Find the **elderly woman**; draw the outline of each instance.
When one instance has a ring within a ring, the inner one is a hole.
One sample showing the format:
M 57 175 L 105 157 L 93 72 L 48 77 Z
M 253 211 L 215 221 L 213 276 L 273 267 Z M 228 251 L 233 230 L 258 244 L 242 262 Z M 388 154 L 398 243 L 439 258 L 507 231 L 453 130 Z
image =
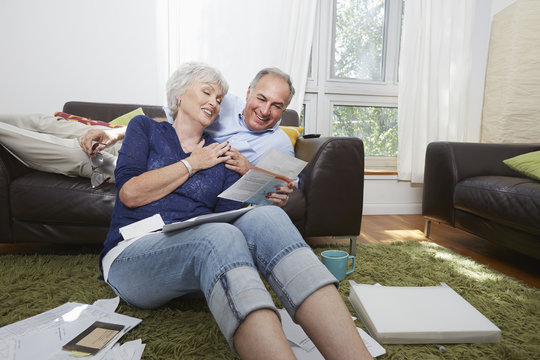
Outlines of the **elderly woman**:
M 221 100 L 228 90 L 228 85 L 217 70 L 201 63 L 187 63 L 176 71 L 167 82 L 168 104 L 175 120 L 173 125 L 167 122 L 157 122 L 145 116 L 137 116 L 130 122 L 121 148 L 115 173 L 118 192 L 110 229 L 100 259 L 104 279 L 123 300 L 132 305 L 143 308 L 156 308 L 172 299 L 201 290 L 218 325 L 231 347 L 243 358 L 294 359 L 293 354 L 282 330 L 277 310 L 260 276 L 259 271 L 272 287 L 291 316 L 301 324 L 325 357 L 342 359 L 369 356 L 336 289 L 336 280 L 319 261 L 284 212 L 277 206 L 256 207 L 231 223 L 208 223 L 171 233 L 155 232 L 124 241 L 119 231 L 121 227 L 159 213 L 165 223 L 181 221 L 195 216 L 240 208 L 240 203 L 218 198 L 218 194 L 238 179 L 238 175 L 224 166 L 229 145 L 225 143 L 219 144 L 203 132 L 219 113 Z

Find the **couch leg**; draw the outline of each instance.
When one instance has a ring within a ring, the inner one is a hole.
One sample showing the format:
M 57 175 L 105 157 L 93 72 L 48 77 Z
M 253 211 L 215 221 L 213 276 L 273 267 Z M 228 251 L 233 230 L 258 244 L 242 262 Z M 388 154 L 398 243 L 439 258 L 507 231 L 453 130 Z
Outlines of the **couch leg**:
M 429 238 L 431 229 L 431 220 L 426 218 L 425 221 L 425 227 L 424 232 L 426 237 Z
M 356 249 L 357 237 L 355 236 L 332 236 L 333 239 L 347 238 L 350 240 L 349 253 L 350 255 L 355 256 L 356 256 Z
M 357 237 L 355 236 L 351 236 L 350 239 L 350 246 L 349 251 L 350 255 L 355 256 L 356 256 L 356 243 Z

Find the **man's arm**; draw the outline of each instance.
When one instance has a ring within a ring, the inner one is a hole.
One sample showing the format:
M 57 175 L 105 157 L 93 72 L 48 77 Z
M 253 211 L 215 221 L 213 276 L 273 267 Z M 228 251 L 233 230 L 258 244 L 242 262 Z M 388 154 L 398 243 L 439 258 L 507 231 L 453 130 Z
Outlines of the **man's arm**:
M 116 142 L 124 139 L 126 130 L 126 126 L 122 126 L 124 127 L 112 128 L 107 130 L 94 128 L 91 127 L 87 132 L 78 138 L 78 141 L 83 151 L 89 155 L 92 155 L 93 152 L 96 153 L 111 145 L 115 144 Z M 158 117 L 153 119 L 158 122 L 168 121 L 167 117 Z M 96 147 L 96 149 L 92 150 L 93 143 L 97 143 L 101 144 Z
M 95 128 L 91 128 L 84 134 L 77 139 L 83 151 L 89 155 L 91 155 L 96 152 L 98 152 L 124 138 L 126 130 L 126 127 L 121 127 L 117 128 L 112 128 L 107 130 Z M 96 141 L 99 145 L 94 149 L 91 148 Z

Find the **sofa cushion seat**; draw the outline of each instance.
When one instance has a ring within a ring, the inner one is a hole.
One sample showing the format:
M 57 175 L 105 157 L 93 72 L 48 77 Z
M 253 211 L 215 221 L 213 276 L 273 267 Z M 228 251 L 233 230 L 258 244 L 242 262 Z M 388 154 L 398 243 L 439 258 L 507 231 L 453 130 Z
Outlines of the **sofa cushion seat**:
M 10 190 L 11 210 L 14 217 L 19 221 L 67 224 L 82 224 L 92 226 L 109 226 L 116 195 L 116 189 L 114 184 L 105 184 L 102 188 L 91 190 L 89 179 L 67 177 L 62 175 L 33 171 L 15 179 L 11 184 Z
M 521 230 L 535 234 L 540 234 L 540 182 L 528 178 L 499 176 L 478 176 L 465 179 L 456 184 L 454 196 L 454 204 L 455 208 L 466 211 L 490 220 Z

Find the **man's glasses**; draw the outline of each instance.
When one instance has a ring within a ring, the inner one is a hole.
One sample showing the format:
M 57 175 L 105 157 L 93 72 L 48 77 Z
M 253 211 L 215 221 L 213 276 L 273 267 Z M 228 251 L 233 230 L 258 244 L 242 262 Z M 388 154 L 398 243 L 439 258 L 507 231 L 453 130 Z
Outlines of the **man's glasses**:
M 103 155 L 99 152 L 96 152 L 97 148 L 101 143 L 94 143 L 92 147 L 92 154 L 90 160 L 92 168 L 92 172 L 90 180 L 91 180 L 91 185 L 94 190 L 102 186 L 109 181 L 111 177 L 106 175 L 101 172 L 100 167 L 103 165 L 104 161 Z

